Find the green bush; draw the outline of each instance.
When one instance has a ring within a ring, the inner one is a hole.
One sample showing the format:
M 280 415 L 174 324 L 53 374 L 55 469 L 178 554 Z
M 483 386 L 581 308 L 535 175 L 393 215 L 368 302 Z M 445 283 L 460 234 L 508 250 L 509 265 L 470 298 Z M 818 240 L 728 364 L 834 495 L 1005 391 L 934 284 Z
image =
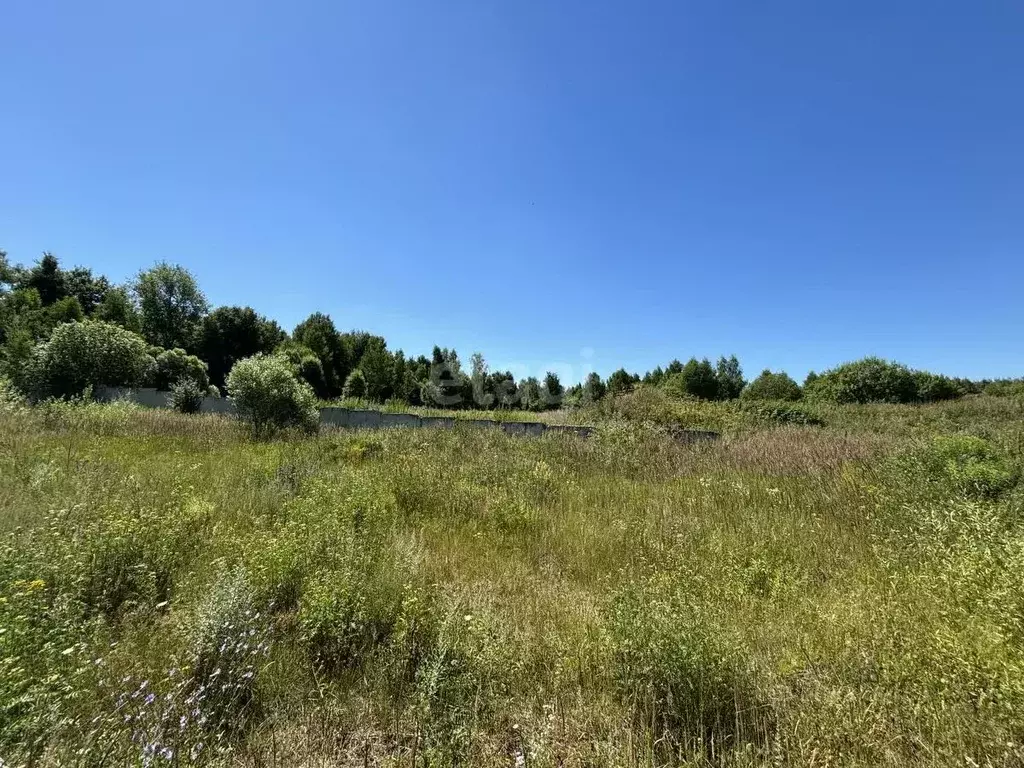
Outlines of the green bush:
M 990 382 L 985 385 L 983 389 L 983 394 L 999 397 L 1020 397 L 1024 398 L 1024 379 L 1017 379 L 1015 380 L 1005 379 Z
M 874 357 L 870 357 L 857 361 L 844 364 L 823 373 L 807 383 L 804 394 L 809 398 L 830 401 L 843 404 L 880 402 L 907 403 L 917 401 L 917 385 L 913 371 L 904 365 Z
M 155 358 L 156 366 L 154 377 L 154 385 L 158 390 L 171 391 L 177 383 L 186 379 L 190 379 L 197 383 L 204 391 L 210 385 L 206 363 L 198 358 L 179 348 L 161 351 Z
M 938 375 L 923 371 L 913 373 L 917 392 L 917 399 L 921 402 L 935 402 L 954 399 L 963 396 L 964 392 L 953 379 L 943 375 Z
M 781 401 L 773 402 L 759 401 L 757 402 L 744 402 L 741 407 L 743 411 L 751 415 L 759 421 L 778 424 L 819 426 L 824 424 L 823 420 L 815 413 L 806 407 L 789 402 Z
M 687 362 L 680 372 L 666 375 L 663 380 L 661 386 L 665 392 L 674 397 L 692 397 L 705 400 L 714 400 L 718 398 L 719 392 L 719 381 L 714 368 L 707 359 L 699 361 L 694 358 Z
M 342 396 L 346 399 L 356 398 L 357 399 L 366 397 L 367 389 L 365 378 L 361 370 L 357 369 L 349 375 L 345 383 Z
M 795 401 L 802 398 L 803 393 L 799 385 L 785 372 L 774 373 L 766 368 L 760 375 L 746 386 L 740 395 L 742 399 L 749 400 Z
M 990 442 L 979 437 L 965 435 L 937 436 L 924 452 L 922 461 L 931 478 L 950 486 L 965 496 L 980 498 L 994 498 L 1015 485 L 1018 479 L 1016 471 Z
M 66 397 L 81 394 L 87 387 L 108 386 L 139 386 L 143 381 L 151 364 L 145 341 L 139 336 L 111 323 L 87 320 L 57 326 L 49 341 L 38 346 L 28 365 L 31 371 L 27 377 L 31 391 L 26 393 L 36 399 L 48 397 Z
M 170 405 L 176 411 L 183 414 L 194 414 L 200 411 L 205 396 L 205 392 L 196 381 L 190 378 L 184 378 L 177 382 L 171 390 Z
M 227 378 L 227 389 L 235 403 L 239 416 L 249 424 L 256 436 L 266 437 L 283 428 L 296 427 L 308 432 L 316 431 L 319 421 L 319 415 L 313 390 L 308 385 L 297 378 L 287 360 L 280 357 L 257 355 L 240 361 L 233 367 Z

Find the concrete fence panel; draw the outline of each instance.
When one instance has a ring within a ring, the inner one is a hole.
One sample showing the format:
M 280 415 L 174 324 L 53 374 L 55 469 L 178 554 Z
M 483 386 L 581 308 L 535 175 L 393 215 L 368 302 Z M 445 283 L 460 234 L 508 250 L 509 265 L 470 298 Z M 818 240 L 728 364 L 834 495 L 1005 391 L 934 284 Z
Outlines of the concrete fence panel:
M 232 415 L 236 413 L 236 408 L 234 402 L 227 398 L 205 397 L 201 405 L 200 411 L 203 413 L 210 413 L 227 414 Z
M 540 422 L 517 422 L 482 419 L 457 419 L 450 417 L 430 417 L 407 413 L 385 413 L 369 410 L 356 410 L 337 407 L 327 407 L 320 410 L 320 423 L 324 426 L 372 429 L 383 428 L 412 428 L 421 427 L 450 429 L 460 425 L 479 428 L 499 428 L 508 434 L 534 436 L 540 436 L 548 430 L 588 437 L 594 432 L 594 427 L 570 425 L 546 425 Z M 93 398 L 101 402 L 111 402 L 122 398 L 148 408 L 170 408 L 170 393 L 150 388 L 131 389 L 108 387 L 96 387 Z M 201 406 L 201 412 L 233 415 L 238 413 L 234 403 L 230 398 L 205 397 Z M 717 433 L 691 430 L 677 432 L 676 437 L 682 442 L 695 442 L 718 438 Z
M 328 407 L 320 410 L 320 423 L 324 426 L 329 426 L 346 427 L 350 425 L 349 420 L 349 414 L 352 412 L 348 409 L 333 407 Z
M 403 413 L 381 413 L 381 426 L 385 428 L 417 428 L 421 426 L 421 417 L 415 414 Z
M 349 412 L 348 421 L 348 426 L 355 428 L 380 428 L 382 425 L 382 415 L 379 411 L 361 410 L 353 410 Z
M 425 416 L 421 418 L 421 426 L 425 427 L 440 428 L 454 428 L 456 419 L 448 417 L 429 417 Z

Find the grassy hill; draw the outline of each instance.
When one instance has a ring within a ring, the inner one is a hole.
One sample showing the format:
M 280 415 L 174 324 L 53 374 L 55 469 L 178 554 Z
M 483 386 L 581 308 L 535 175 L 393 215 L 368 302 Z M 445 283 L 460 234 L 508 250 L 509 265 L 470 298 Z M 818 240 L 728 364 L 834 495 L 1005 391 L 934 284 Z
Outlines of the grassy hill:
M 5 405 L 0 416 L 0 756 L 7 764 L 337 766 L 1018 765 L 1024 761 L 1024 493 L 1018 485 L 1024 439 L 1024 407 L 1009 398 L 971 397 L 938 405 L 757 408 L 672 401 L 640 391 L 561 418 L 598 423 L 602 431 L 591 441 L 553 434 L 534 440 L 481 429 L 333 432 L 255 444 L 232 420 L 110 405 Z M 668 426 L 719 428 L 725 437 L 713 445 L 679 446 Z

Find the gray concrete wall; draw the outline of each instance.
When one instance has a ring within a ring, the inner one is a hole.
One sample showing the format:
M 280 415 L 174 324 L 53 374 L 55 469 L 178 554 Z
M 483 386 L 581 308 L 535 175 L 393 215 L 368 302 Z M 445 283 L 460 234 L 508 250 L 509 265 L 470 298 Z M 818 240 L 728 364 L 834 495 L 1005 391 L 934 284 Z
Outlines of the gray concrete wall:
M 415 414 L 403 413 L 381 413 L 381 426 L 384 428 L 417 428 L 422 426 L 421 417 Z
M 454 428 L 456 420 L 454 418 L 444 417 L 421 417 L 421 426 L 425 427 L 444 428 Z
M 320 410 L 320 423 L 324 426 L 355 428 L 415 428 L 420 427 L 453 428 L 457 425 L 494 428 L 499 426 L 506 434 L 537 436 L 550 432 L 575 435 L 584 438 L 591 436 L 596 428 L 592 426 L 564 425 L 548 425 L 538 422 L 515 422 L 480 419 L 457 420 L 450 417 L 421 417 L 415 414 L 403 413 L 385 413 L 367 410 L 354 410 L 336 407 L 327 407 Z M 149 388 L 133 389 L 100 387 L 94 391 L 96 401 L 109 402 L 120 399 L 126 399 L 145 407 L 170 407 L 170 393 Z M 201 407 L 203 413 L 235 414 L 236 410 L 231 399 L 205 397 Z M 692 443 L 717 439 L 719 433 L 697 430 L 678 430 L 673 434 L 681 443 Z

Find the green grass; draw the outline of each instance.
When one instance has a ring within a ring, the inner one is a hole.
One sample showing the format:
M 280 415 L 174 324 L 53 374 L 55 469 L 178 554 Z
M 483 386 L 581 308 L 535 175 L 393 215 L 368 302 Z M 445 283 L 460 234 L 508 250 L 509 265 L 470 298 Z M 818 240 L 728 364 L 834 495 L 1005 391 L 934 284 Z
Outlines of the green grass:
M 0 418 L 0 756 L 7 765 L 504 766 L 1020 765 L 1024 759 L 1024 534 L 1020 480 L 1024 418 L 1015 401 L 982 397 L 938 405 L 816 408 L 823 426 L 776 426 L 768 415 L 717 405 L 641 402 L 642 396 L 558 417 L 601 422 L 601 432 L 590 441 L 557 434 L 532 439 L 475 429 L 344 432 L 255 443 L 232 420 L 110 405 L 5 406 Z M 687 448 L 672 439 L 664 424 L 722 427 L 722 441 Z

